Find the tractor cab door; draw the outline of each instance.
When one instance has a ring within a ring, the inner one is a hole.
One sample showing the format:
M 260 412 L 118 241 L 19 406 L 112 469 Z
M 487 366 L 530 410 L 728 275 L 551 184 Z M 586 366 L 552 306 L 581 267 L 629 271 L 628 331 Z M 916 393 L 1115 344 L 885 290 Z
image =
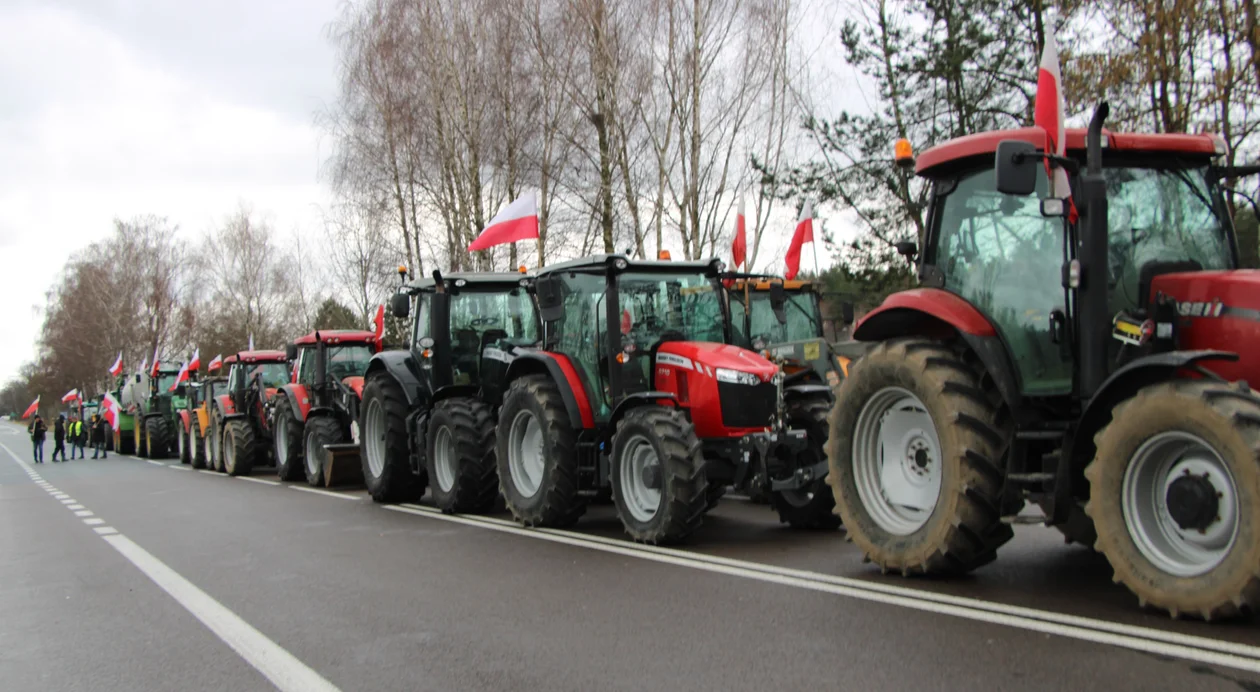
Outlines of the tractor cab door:
M 445 382 L 436 382 L 434 377 L 435 353 L 438 349 L 448 348 L 447 343 L 439 343 L 439 335 L 435 334 L 432 325 L 433 302 L 434 294 L 427 292 L 417 294 L 415 302 L 415 313 L 412 325 L 411 350 L 418 366 L 422 392 L 426 395 Z
M 606 421 L 611 412 L 612 397 L 609 387 L 608 370 L 610 346 L 607 340 L 605 298 L 607 290 L 607 278 L 602 274 L 572 272 L 540 278 L 538 287 L 541 304 L 544 295 L 553 296 L 557 293 L 561 310 L 556 311 L 555 320 L 548 314 L 546 346 L 567 357 L 573 366 L 587 393 L 596 421 Z
M 1073 383 L 1072 364 L 1052 338 L 1051 321 L 1055 311 L 1065 311 L 1065 294 L 1060 273 L 1065 262 L 1066 226 L 1065 218 L 1042 216 L 1039 201 L 1048 195 L 1048 183 L 1043 169 L 1038 168 L 1036 193 L 1028 196 L 1003 195 L 996 190 L 994 169 L 986 168 L 963 172 L 956 177 L 935 182 L 932 234 L 924 261 L 943 277 L 943 288 L 967 300 L 989 319 L 1001 337 L 1017 369 L 1022 393 L 1031 396 L 1069 394 Z

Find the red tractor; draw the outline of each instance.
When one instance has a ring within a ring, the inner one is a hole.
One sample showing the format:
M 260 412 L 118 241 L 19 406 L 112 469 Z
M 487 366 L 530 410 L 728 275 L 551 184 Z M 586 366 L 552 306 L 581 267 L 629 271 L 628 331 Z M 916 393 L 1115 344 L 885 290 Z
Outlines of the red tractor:
M 584 512 L 586 501 L 609 486 L 622 525 L 635 540 L 652 543 L 679 541 L 695 531 L 726 485 L 741 485 L 758 458 L 766 460 L 776 493 L 807 488 L 827 472 L 823 453 L 830 388 L 820 384 L 784 385 L 781 368 L 755 352 L 730 345 L 730 321 L 720 277 L 721 262 L 648 261 L 608 254 L 545 267 L 536 276 L 536 298 L 544 328 L 541 348 L 518 348 L 507 372 L 508 387 L 500 410 L 497 434 L 498 475 L 505 504 L 525 525 L 558 526 L 572 523 Z M 830 496 L 794 507 L 793 524 L 835 526 Z
M 1044 154 L 1045 132 L 1039 128 L 985 133 L 952 140 L 906 161 L 933 186 L 922 252 L 911 242 L 898 249 L 917 260 L 921 287 L 892 295 L 854 327 L 853 338 L 874 344 L 849 370 L 830 420 L 829 479 L 849 536 L 879 568 L 905 575 L 970 571 L 993 560 L 1017 523 L 1046 523 L 1101 552 L 1142 605 L 1210 620 L 1240 614 L 1260 603 L 1260 400 L 1246 382 L 1260 376 L 1260 359 L 1246 345 L 1260 337 L 1260 272 L 1239 270 L 1236 237 L 1220 181 L 1257 173 L 1260 167 L 1220 168 L 1225 142 L 1211 135 L 1113 133 L 1102 129 L 1108 106 L 1100 105 L 1088 129 L 1066 131 L 1067 157 Z M 1045 162 L 1070 174 L 1074 205 L 1050 195 Z M 1040 506 L 1043 516 L 1022 514 L 1026 501 Z
M 215 388 L 209 407 L 210 433 L 208 438 L 210 455 L 206 463 L 211 468 L 234 476 L 249 475 L 256 466 L 270 465 L 269 446 L 271 432 L 266 413 L 270 401 L 289 378 L 289 368 L 284 352 L 273 350 L 254 350 L 240 352 L 223 359 L 228 373 L 225 389 Z
M 311 486 L 330 485 L 327 473 L 331 455 L 356 455 L 356 461 L 344 467 L 357 466 L 359 411 L 367 366 L 373 355 L 381 350 L 382 340 L 375 332 L 348 330 L 320 330 L 299 338 L 289 345 L 287 355 L 295 364 L 296 377 L 281 388 L 272 412 L 276 432 L 274 439 L 277 474 L 284 480 L 306 479 Z

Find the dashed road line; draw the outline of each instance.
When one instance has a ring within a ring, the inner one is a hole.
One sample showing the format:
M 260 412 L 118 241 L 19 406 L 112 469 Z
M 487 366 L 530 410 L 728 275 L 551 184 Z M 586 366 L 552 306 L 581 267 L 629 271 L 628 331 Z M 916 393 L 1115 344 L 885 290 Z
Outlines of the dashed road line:
M 305 487 L 294 485 L 293 485 L 287 487 L 296 490 L 349 500 L 359 500 L 360 496 L 354 496 L 336 492 L 309 487 Z
M 265 479 L 242 476 L 237 476 L 236 479 L 238 480 L 274 486 L 280 486 L 282 483 Z

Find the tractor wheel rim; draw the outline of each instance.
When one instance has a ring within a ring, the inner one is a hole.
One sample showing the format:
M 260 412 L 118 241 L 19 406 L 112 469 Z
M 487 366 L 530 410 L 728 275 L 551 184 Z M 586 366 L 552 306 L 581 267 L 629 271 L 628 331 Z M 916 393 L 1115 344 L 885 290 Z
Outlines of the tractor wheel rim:
M 626 509 L 636 521 L 645 523 L 651 521 L 656 515 L 661 505 L 662 493 L 660 488 L 651 488 L 646 481 L 646 474 L 655 473 L 659 477 L 662 472 L 660 458 L 650 440 L 642 435 L 633 435 L 625 444 L 618 473 L 618 478 L 623 503 Z
M 1123 478 L 1121 507 L 1127 530 L 1138 551 L 1160 570 L 1176 577 L 1195 577 L 1209 572 L 1225 559 L 1236 542 L 1239 526 L 1238 492 L 1232 473 L 1218 452 L 1202 438 L 1182 431 L 1169 431 L 1155 435 L 1142 444 L 1130 459 Z M 1182 527 L 1170 509 L 1169 497 L 1178 481 L 1193 483 L 1215 495 L 1215 499 L 1206 498 L 1215 509 L 1214 516 L 1208 517 L 1201 526 Z
M 542 483 L 545 467 L 545 457 L 542 431 L 536 416 L 530 410 L 521 410 L 514 416 L 509 432 L 508 465 L 513 484 L 522 496 L 528 498 L 536 495 Z
M 210 437 L 206 437 L 203 441 L 203 446 L 206 464 L 213 471 L 212 441 Z
M 438 430 L 435 440 L 434 452 L 435 456 L 435 472 L 438 488 L 444 492 L 449 492 L 454 488 L 458 471 L 458 466 L 454 446 L 453 437 L 448 427 L 443 426 Z
M 179 451 L 180 455 L 183 456 L 185 449 L 185 435 L 182 427 L 180 427 L 177 432 L 178 439 Z
M 307 434 L 305 448 L 305 464 L 308 477 L 313 479 L 318 478 L 322 470 L 322 459 L 324 451 L 316 433 L 312 432 Z
M 901 387 L 887 387 L 876 392 L 863 406 L 855 426 L 852 450 L 853 478 L 861 501 L 873 521 L 890 534 L 905 536 L 920 530 L 929 520 L 940 497 L 943 475 L 941 447 L 936 428 L 924 405 L 916 395 Z
M 284 467 L 287 463 L 287 447 L 288 427 L 286 418 L 281 417 L 277 422 L 275 437 L 276 443 L 276 448 L 275 453 L 278 467 Z
M 363 438 L 369 470 L 373 478 L 380 478 L 383 474 L 385 463 L 385 421 L 384 410 L 380 399 L 373 398 L 367 405 Z

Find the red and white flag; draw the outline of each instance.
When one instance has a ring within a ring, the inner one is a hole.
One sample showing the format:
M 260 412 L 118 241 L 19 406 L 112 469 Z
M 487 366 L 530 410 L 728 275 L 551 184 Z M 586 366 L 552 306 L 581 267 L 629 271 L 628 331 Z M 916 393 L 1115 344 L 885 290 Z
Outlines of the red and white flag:
M 102 402 L 103 417 L 111 426 L 114 431 L 118 431 L 120 424 L 121 406 L 117 399 L 110 393 L 106 393 Z
M 373 327 L 375 340 L 379 343 L 382 340 L 384 332 L 384 315 L 385 307 L 383 304 L 378 306 L 378 308 L 373 319 Z
M 189 380 L 189 363 L 184 363 L 181 367 L 173 384 L 169 387 L 168 391 L 174 391 L 180 384 Z
M 159 360 L 158 351 L 156 347 L 155 348 L 152 365 L 150 371 L 150 377 L 157 377 L 159 369 Z
M 208 364 L 208 372 L 214 372 L 222 368 L 222 358 L 221 354 L 215 356 Z
M 732 245 L 733 268 L 737 269 L 745 264 L 747 249 L 745 208 L 744 197 L 741 196 L 738 206 L 736 220 L 736 227 L 735 234 Z
M 79 393 L 77 388 L 69 391 L 60 399 L 64 403 L 69 403 L 75 401 L 79 399 Z
M 1044 129 L 1046 134 L 1045 152 L 1062 157 L 1066 155 L 1065 117 L 1065 98 L 1063 93 L 1059 59 L 1053 26 L 1046 27 L 1045 42 L 1039 68 L 1034 110 L 1034 124 Z M 1050 160 L 1044 160 L 1046 171 L 1051 181 L 1050 196 L 1067 200 L 1072 220 L 1076 219 L 1077 211 L 1071 199 L 1068 174 L 1062 167 L 1051 167 Z
M 32 403 L 25 411 L 22 416 L 22 420 L 28 418 L 38 410 L 40 402 L 40 397 L 38 396 Z
M 483 250 L 494 246 L 528 239 L 539 238 L 539 222 L 536 199 L 534 192 L 527 192 L 500 211 L 480 234 L 468 247 L 469 251 Z
M 116 377 L 122 374 L 123 368 L 122 353 L 120 351 L 114 364 L 109 369 L 110 375 Z
M 137 374 L 145 372 L 147 367 L 148 361 L 146 357 L 142 362 L 137 370 Z
M 195 372 L 199 371 L 201 367 L 201 363 L 199 355 L 199 349 L 195 349 L 192 357 L 187 366 L 187 369 L 191 372 Z
M 801 250 L 804 243 L 814 241 L 812 204 L 808 199 L 803 207 L 792 239 L 786 254 L 786 270 L 784 276 L 786 280 L 793 280 L 799 272 Z

